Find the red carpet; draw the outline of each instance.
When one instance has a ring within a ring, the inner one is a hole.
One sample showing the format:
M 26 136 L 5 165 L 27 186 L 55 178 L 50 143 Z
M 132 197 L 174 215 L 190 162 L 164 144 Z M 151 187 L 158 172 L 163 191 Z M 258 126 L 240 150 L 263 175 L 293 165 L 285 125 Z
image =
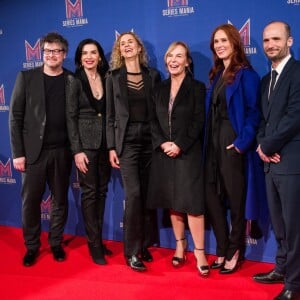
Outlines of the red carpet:
M 219 275 L 217 271 L 211 271 L 209 278 L 205 279 L 199 276 L 195 267 L 195 260 L 192 253 L 188 252 L 188 263 L 182 268 L 177 270 L 172 267 L 170 262 L 174 251 L 169 249 L 155 248 L 151 250 L 155 262 L 147 264 L 149 272 L 141 273 L 132 271 L 124 262 L 121 242 L 106 241 L 107 246 L 114 252 L 113 256 L 108 258 L 108 265 L 100 266 L 93 263 L 88 254 L 85 238 L 81 237 L 66 236 L 66 242 L 67 261 L 59 263 L 53 260 L 47 241 L 47 234 L 43 232 L 41 253 L 36 264 L 31 267 L 22 267 L 22 260 L 25 250 L 23 243 L 22 232 L 19 228 L 0 226 L 0 300 L 47 300 L 66 299 L 70 300 L 85 299 L 91 300 L 138 299 L 148 299 L 163 300 L 172 299 L 176 300 L 187 299 L 220 299 L 224 300 L 229 299 L 266 300 L 272 299 L 282 290 L 282 285 L 263 285 L 254 282 L 251 277 L 256 272 L 267 271 L 273 268 L 271 264 L 246 261 L 238 272 L 231 275 Z M 214 257 L 210 256 L 208 261 L 212 261 Z

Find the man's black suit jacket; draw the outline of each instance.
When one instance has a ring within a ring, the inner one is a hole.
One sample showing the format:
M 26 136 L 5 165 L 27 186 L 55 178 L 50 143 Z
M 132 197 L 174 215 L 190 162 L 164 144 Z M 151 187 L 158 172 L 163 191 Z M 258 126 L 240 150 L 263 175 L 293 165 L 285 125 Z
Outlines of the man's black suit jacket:
M 26 162 L 30 164 L 34 163 L 37 160 L 42 149 L 44 135 L 46 122 L 46 111 L 45 94 L 43 72 L 43 67 L 19 72 L 15 84 L 11 97 L 9 119 L 10 138 L 12 154 L 13 158 L 26 157 Z M 65 69 L 64 68 L 65 86 L 65 90 L 66 98 L 74 98 L 77 90 L 78 83 L 71 72 Z

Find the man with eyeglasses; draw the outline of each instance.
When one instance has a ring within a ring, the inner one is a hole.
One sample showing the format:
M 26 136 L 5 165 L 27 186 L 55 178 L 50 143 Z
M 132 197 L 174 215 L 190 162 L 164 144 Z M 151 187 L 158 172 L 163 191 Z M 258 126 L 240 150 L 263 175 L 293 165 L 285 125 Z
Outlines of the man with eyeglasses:
M 23 259 L 23 266 L 30 266 L 35 263 L 39 253 L 41 228 L 41 215 L 40 206 L 47 183 L 51 194 L 51 206 L 48 241 L 50 245 L 53 256 L 56 261 L 64 261 L 66 255 L 62 246 L 63 234 L 68 212 L 68 191 L 72 157 L 69 147 L 65 115 L 65 102 L 68 97 L 74 98 L 79 95 L 78 83 L 71 72 L 63 68 L 63 63 L 68 50 L 68 41 L 58 33 L 48 33 L 40 41 L 43 52 L 43 66 L 33 69 L 20 72 L 17 77 L 11 98 L 9 119 L 10 137 L 14 168 L 22 173 L 22 214 L 23 234 L 27 251 Z

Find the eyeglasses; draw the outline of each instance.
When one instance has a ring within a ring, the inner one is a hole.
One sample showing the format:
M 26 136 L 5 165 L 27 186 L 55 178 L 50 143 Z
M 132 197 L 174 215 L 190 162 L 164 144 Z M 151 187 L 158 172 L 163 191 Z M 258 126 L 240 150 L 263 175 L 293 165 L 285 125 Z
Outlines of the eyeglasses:
M 54 55 L 58 55 L 62 52 L 64 52 L 64 49 L 43 49 L 44 54 L 47 55 L 53 54 Z

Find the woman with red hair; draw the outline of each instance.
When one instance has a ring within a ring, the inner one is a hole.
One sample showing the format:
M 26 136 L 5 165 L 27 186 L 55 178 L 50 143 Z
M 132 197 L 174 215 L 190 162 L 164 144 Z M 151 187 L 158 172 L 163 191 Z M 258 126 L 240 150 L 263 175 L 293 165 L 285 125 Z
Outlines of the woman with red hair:
M 239 32 L 235 27 L 229 24 L 225 24 L 217 27 L 212 34 L 210 45 L 213 55 L 213 66 L 209 73 L 209 77 L 211 85 L 206 98 L 206 125 L 205 146 L 206 212 L 212 226 L 216 239 L 217 246 L 216 251 L 217 258 L 210 267 L 214 269 L 220 269 L 220 274 L 230 274 L 237 270 L 244 255 L 245 233 L 245 209 L 247 194 L 253 186 L 253 173 L 258 166 L 258 157 L 255 152 L 256 146 L 255 139 L 260 117 L 258 106 L 260 79 L 258 75 L 251 66 L 246 56 Z M 230 208 L 230 226 L 227 221 L 227 213 Z

